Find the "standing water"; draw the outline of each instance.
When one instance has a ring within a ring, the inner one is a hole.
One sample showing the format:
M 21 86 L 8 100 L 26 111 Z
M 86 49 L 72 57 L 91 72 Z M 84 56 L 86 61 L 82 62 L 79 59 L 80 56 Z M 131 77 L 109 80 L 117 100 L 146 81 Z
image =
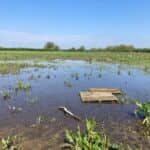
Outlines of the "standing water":
M 85 61 L 57 60 L 50 62 L 37 62 L 46 66 L 41 68 L 30 67 L 21 69 L 18 74 L 10 74 L 0 75 L 0 89 L 1 93 L 0 102 L 0 135 L 14 134 L 22 133 L 27 143 L 34 140 L 39 142 L 41 139 L 46 141 L 45 148 L 49 147 L 49 146 L 57 148 L 63 142 L 64 136 L 64 128 L 76 128 L 77 122 L 71 118 L 66 117 L 62 112 L 57 109 L 61 106 L 65 106 L 66 107 L 84 120 L 86 117 L 91 118 L 95 118 L 100 128 L 104 130 L 109 137 L 116 142 L 129 143 L 127 144 L 135 145 L 135 143 L 139 143 L 139 145 L 145 145 L 145 149 L 150 149 L 150 144 L 148 140 L 145 140 L 138 130 L 138 122 L 139 118 L 135 117 L 134 113 L 135 107 L 131 104 L 129 99 L 134 98 L 142 101 L 146 101 L 150 99 L 150 74 L 147 73 L 135 66 L 129 66 L 117 64 L 111 64 L 95 62 L 90 63 Z M 78 92 L 88 89 L 92 87 L 105 88 L 118 88 L 122 90 L 128 102 L 119 104 L 109 104 L 91 103 L 93 104 L 82 103 Z M 36 121 L 41 116 L 44 125 L 46 126 L 41 129 L 35 129 L 31 127 Z M 24 84 L 29 84 L 31 87 L 27 90 L 15 90 L 18 81 L 20 81 Z M 6 99 L 4 99 L 4 92 L 7 91 L 10 96 Z M 53 141 L 51 145 L 47 144 L 48 141 Z M 16 111 L 9 110 L 14 107 Z M 30 61 L 28 63 L 35 63 Z

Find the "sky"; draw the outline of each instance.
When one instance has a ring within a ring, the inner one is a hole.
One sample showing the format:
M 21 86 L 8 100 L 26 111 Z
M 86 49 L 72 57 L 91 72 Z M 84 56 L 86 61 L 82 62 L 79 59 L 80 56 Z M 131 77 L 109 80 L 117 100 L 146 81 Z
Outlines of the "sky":
M 46 41 L 50 41 L 54 42 L 58 45 L 63 48 L 78 47 L 84 44 L 86 48 L 101 47 L 105 47 L 109 45 L 129 44 L 138 47 L 150 47 L 150 0 L 0 0 L 0 46 L 7 47 L 21 47 L 42 48 Z

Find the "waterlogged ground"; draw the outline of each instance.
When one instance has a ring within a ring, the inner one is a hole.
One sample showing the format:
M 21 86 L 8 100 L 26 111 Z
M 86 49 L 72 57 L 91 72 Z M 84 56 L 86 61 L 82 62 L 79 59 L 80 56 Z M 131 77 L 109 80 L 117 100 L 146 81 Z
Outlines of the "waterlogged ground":
M 112 142 L 117 143 L 129 144 L 134 148 L 139 146 L 144 150 L 150 150 L 150 137 L 149 130 L 144 128 L 140 123 L 140 120 L 134 114 L 135 106 L 129 103 L 131 98 L 135 98 L 141 101 L 146 101 L 150 99 L 150 74 L 144 70 L 141 69 L 136 66 L 130 66 L 115 64 L 111 64 L 96 62 L 91 63 L 83 61 L 60 60 L 56 60 L 51 62 L 46 62 L 18 61 L 18 63 L 39 64 L 30 66 L 20 69 L 19 74 L 14 74 L 4 73 L 0 75 L 0 91 L 8 90 L 11 97 L 6 100 L 5 101 L 1 94 L 0 101 L 0 138 L 4 137 L 17 135 L 19 139 L 19 145 L 21 149 L 33 150 L 60 149 L 61 144 L 64 142 L 64 131 L 66 128 L 75 129 L 78 124 L 83 126 L 85 117 L 95 118 L 97 122 L 97 129 L 105 132 Z M 81 102 L 79 94 L 80 91 L 86 90 L 91 87 L 116 88 L 122 89 L 125 95 L 119 99 L 126 102 L 119 104 L 86 104 Z M 57 109 L 61 106 L 64 106 L 83 119 L 83 123 L 79 123 L 71 118 L 65 116 L 62 112 Z M 18 80 L 21 80 L 25 83 L 30 83 L 31 87 L 28 91 L 15 91 L 15 87 Z M 20 110 L 12 112 L 9 108 L 14 106 Z M 40 127 L 35 125 L 40 122 Z M 44 67 L 36 67 L 41 64 Z M 12 61 L 8 63 L 17 63 L 13 61 Z

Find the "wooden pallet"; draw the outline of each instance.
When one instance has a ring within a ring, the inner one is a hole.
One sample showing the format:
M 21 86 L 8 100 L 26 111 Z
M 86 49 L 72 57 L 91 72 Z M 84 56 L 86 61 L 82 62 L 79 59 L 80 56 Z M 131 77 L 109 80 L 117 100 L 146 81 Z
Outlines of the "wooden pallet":
M 121 94 L 121 91 L 117 89 L 112 89 L 100 88 L 102 89 L 98 88 L 90 88 L 89 91 L 80 92 L 80 95 L 82 102 L 118 102 L 118 98 L 113 94 Z

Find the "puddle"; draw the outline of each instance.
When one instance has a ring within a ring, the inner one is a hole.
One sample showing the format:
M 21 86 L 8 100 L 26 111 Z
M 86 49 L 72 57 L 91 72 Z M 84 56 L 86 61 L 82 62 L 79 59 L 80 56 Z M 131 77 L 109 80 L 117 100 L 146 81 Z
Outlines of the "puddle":
M 76 122 L 70 118 L 66 118 L 62 112 L 58 110 L 58 107 L 62 106 L 66 107 L 79 116 L 84 119 L 87 117 L 90 118 L 95 118 L 100 126 L 104 125 L 106 132 L 111 138 L 133 145 L 137 142 L 143 145 L 146 143 L 146 148 L 149 149 L 150 145 L 145 139 L 141 140 L 142 135 L 137 130 L 136 124 L 138 120 L 134 115 L 134 106 L 130 104 L 86 104 L 81 102 L 79 94 L 80 91 L 86 90 L 92 87 L 113 88 L 118 88 L 123 90 L 129 98 L 133 97 L 142 101 L 146 101 L 150 99 L 150 75 L 135 67 L 116 64 L 99 63 L 97 62 L 89 63 L 84 61 L 58 60 L 50 62 L 39 62 L 27 61 L 24 63 L 36 63 L 43 64 L 47 67 L 39 68 L 30 67 L 21 69 L 19 74 L 12 75 L 10 74 L 0 75 L 0 91 L 7 90 L 11 93 L 11 98 L 7 100 L 3 100 L 2 95 L 0 98 L 0 125 L 1 131 L 9 130 L 17 127 L 23 130 L 29 136 L 27 129 L 31 124 L 35 123 L 36 119 L 40 115 L 44 117 L 44 123 L 50 125 L 49 129 L 54 131 L 50 135 L 57 134 L 58 131 L 63 135 L 64 128 L 72 128 L 76 127 Z M 15 85 L 18 80 L 21 80 L 25 83 L 30 83 L 31 87 L 30 91 L 21 91 L 15 92 Z M 8 106 L 22 107 L 22 111 L 17 113 L 10 113 Z M 126 130 L 131 129 L 135 132 L 135 135 Z M 130 138 L 125 139 L 124 134 L 127 134 Z M 23 63 L 22 60 L 16 63 Z M 31 135 L 34 137 L 35 132 Z M 42 131 L 43 135 L 47 134 Z M 16 129 L 15 132 L 20 131 Z

